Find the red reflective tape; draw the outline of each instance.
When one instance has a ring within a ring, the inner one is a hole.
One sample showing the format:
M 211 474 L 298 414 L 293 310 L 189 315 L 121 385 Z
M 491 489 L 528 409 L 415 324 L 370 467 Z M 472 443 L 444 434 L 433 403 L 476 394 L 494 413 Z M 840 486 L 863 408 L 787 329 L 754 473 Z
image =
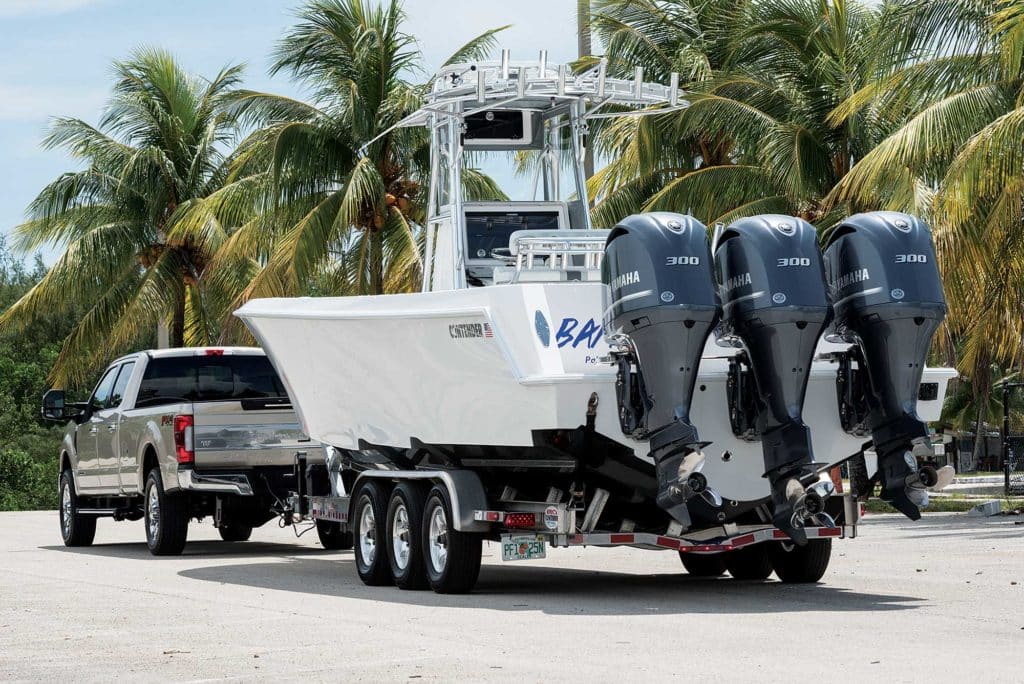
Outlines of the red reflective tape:
M 836 527 L 834 528 L 818 528 L 818 537 L 837 537 L 841 535 L 841 528 Z
M 657 545 L 668 548 L 675 549 L 679 549 L 680 545 L 680 540 L 662 536 L 658 536 L 656 541 Z
M 789 539 L 789 536 L 784 532 L 777 529 L 773 531 L 773 537 L 776 539 Z
M 730 540 L 731 546 L 741 546 L 753 543 L 757 540 L 754 534 L 747 534 Z
M 615 544 L 629 544 L 634 543 L 635 538 L 635 534 L 610 534 L 610 543 Z

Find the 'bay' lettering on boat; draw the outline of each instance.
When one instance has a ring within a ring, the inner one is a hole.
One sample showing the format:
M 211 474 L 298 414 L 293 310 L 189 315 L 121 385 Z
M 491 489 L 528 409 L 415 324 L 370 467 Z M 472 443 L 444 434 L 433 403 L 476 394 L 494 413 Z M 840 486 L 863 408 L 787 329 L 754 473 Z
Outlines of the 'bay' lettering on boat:
M 589 319 L 581 326 L 578 319 L 567 317 L 562 319 L 556 338 L 557 346 L 561 348 L 571 344 L 572 348 L 577 348 L 582 344 L 586 344 L 586 348 L 591 349 L 595 348 L 603 335 L 602 325 L 597 324 L 593 318 Z

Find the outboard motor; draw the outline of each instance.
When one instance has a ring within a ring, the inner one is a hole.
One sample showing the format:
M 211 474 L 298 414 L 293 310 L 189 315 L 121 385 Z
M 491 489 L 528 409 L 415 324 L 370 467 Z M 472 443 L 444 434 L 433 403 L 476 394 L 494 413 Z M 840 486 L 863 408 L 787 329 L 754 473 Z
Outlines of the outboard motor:
M 618 363 L 617 391 L 620 422 L 624 433 L 640 439 L 649 438 L 658 480 L 657 503 L 687 528 L 691 523 L 686 501 L 700 494 L 720 504 L 700 472 L 704 462 L 703 447 L 689 413 L 701 356 L 708 336 L 719 320 L 720 310 L 714 286 L 706 227 L 691 216 L 660 212 L 629 216 L 612 229 L 606 242 L 602 276 L 605 287 L 604 329 Z
M 745 384 L 750 397 L 745 401 L 730 401 L 730 415 L 735 432 L 738 423 L 752 426 L 741 436 L 761 438 L 766 475 L 771 485 L 774 524 L 801 545 L 807 542 L 804 524 L 823 510 L 823 493 L 805 486 L 818 479 L 809 429 L 802 419 L 802 409 L 816 345 L 830 317 L 821 257 L 815 228 L 801 219 L 778 215 L 764 215 L 741 219 L 716 232 L 713 248 L 723 313 L 722 340 L 744 349 L 730 369 L 730 390 Z M 737 415 L 745 410 L 757 413 L 744 420 Z
M 849 396 L 839 393 L 841 415 L 845 414 L 844 427 L 851 431 L 870 432 L 878 463 L 883 498 L 913 520 L 920 517 L 919 507 L 927 502 L 925 488 L 935 483 L 932 469 L 918 469 L 917 458 L 932 455 L 927 426 L 916 414 L 919 387 L 932 337 L 946 315 L 946 305 L 930 230 L 921 220 L 905 214 L 879 211 L 851 216 L 834 229 L 825 250 L 825 269 L 835 314 L 834 335 L 857 345 L 851 352 L 859 368 L 853 371 L 848 360 L 841 360 L 840 386 L 849 389 Z M 856 415 L 861 421 L 848 419 Z

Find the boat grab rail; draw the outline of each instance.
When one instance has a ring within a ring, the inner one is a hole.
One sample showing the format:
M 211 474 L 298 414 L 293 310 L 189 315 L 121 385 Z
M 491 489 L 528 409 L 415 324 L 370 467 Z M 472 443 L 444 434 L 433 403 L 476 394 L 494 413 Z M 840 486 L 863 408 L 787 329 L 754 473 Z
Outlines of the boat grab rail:
M 503 261 L 507 266 L 515 266 L 514 283 L 522 271 L 544 270 L 554 272 L 571 270 L 599 270 L 602 264 L 607 236 L 607 231 L 572 231 L 581 235 L 567 235 L 568 231 L 557 231 L 561 234 L 535 235 L 528 235 L 539 231 L 518 231 L 510 236 L 510 244 L 508 248 L 496 248 L 491 251 L 491 257 Z M 579 261 L 572 257 L 582 257 Z

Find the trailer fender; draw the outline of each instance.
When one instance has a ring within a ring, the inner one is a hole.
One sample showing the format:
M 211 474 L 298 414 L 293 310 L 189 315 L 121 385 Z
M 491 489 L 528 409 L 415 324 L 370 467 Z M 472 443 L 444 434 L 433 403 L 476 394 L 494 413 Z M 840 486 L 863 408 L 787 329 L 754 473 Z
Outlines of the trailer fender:
M 491 530 L 490 523 L 474 520 L 474 511 L 487 509 L 487 500 L 485 490 L 477 474 L 466 470 L 403 470 L 395 471 L 371 470 L 362 472 L 357 479 L 353 489 L 355 491 L 360 481 L 368 478 L 389 480 L 395 482 L 406 480 L 426 480 L 445 487 L 448 492 L 452 508 L 453 522 L 455 529 L 461 532 L 487 532 Z

